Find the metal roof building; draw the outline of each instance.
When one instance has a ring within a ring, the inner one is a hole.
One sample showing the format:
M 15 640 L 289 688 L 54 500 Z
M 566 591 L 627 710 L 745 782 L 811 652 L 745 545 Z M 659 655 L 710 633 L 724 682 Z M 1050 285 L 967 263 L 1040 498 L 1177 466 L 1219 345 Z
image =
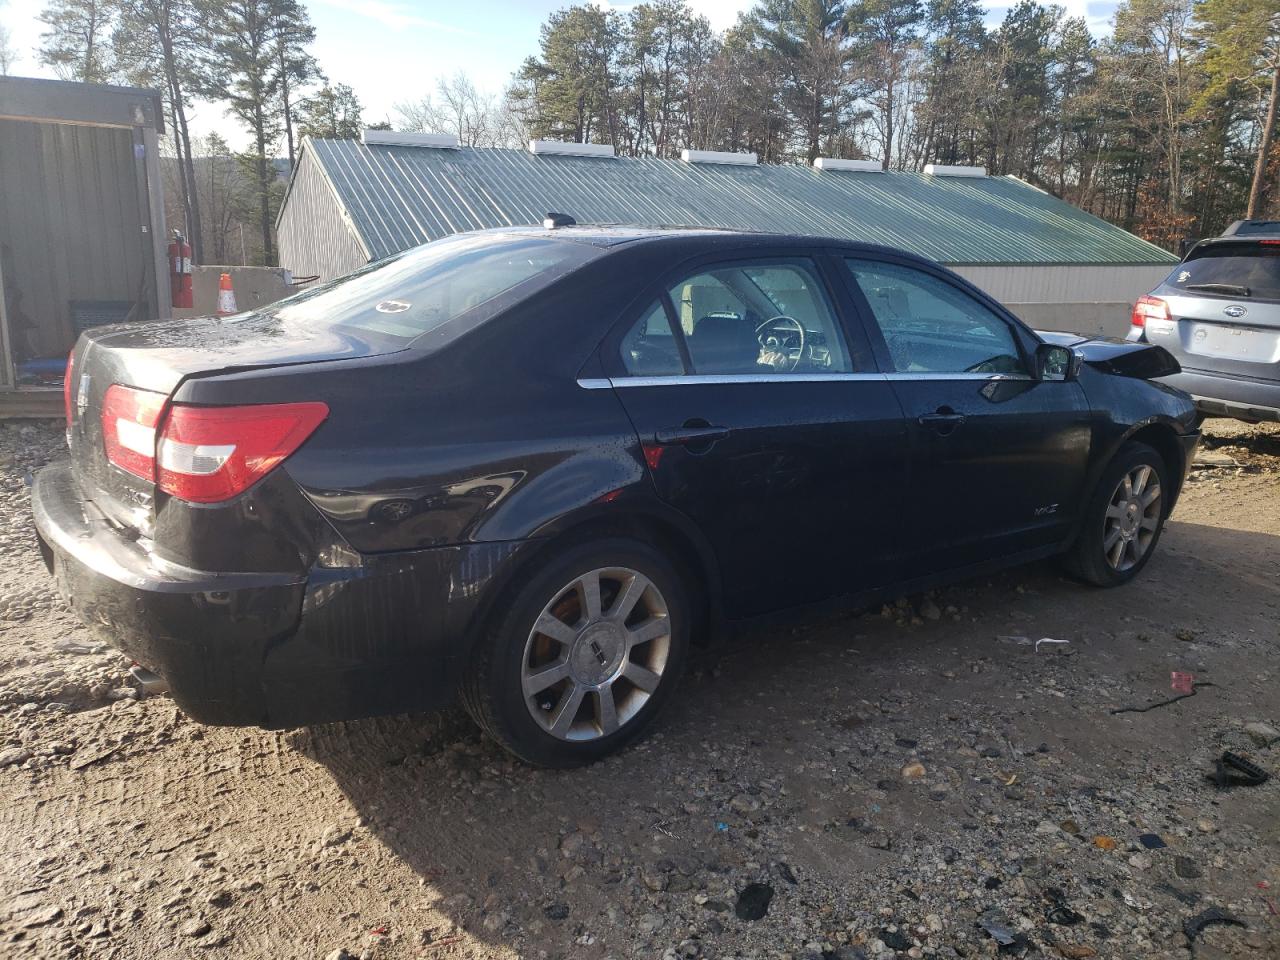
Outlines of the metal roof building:
M 562 155 L 531 144 L 531 150 L 455 148 L 445 138 L 394 134 L 377 143 L 371 131 L 368 140 L 305 140 L 277 222 L 281 263 L 299 277 L 334 278 L 373 260 L 455 232 L 540 222 L 549 209 L 570 214 L 580 222 L 723 227 L 827 236 L 901 246 L 948 264 L 1001 300 L 1013 304 L 1105 303 L 1109 309 L 1132 301 L 1155 286 L 1178 260 L 1171 254 L 1015 178 L 986 176 L 970 168 L 940 168 L 936 174 L 862 170 L 847 162 L 815 167 L 734 162 L 737 155 L 693 154 L 693 160 L 711 157 L 713 162 Z M 546 149 L 573 148 L 568 145 L 542 144 Z

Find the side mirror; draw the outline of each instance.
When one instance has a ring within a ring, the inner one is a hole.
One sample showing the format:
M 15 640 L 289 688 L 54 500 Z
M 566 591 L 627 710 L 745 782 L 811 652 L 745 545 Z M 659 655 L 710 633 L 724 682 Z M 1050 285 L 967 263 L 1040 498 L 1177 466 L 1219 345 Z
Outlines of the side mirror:
M 1068 347 L 1056 344 L 1042 343 L 1037 347 L 1035 355 L 1037 378 L 1043 381 L 1067 381 L 1075 378 L 1074 352 Z

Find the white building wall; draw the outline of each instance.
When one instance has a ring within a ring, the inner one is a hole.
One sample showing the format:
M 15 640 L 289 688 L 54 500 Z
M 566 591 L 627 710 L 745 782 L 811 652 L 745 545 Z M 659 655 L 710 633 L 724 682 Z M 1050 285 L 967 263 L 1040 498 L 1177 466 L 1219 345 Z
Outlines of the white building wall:
M 1005 304 L 1026 303 L 1133 302 L 1159 284 L 1170 272 L 1172 265 L 957 265 L 950 268 Z

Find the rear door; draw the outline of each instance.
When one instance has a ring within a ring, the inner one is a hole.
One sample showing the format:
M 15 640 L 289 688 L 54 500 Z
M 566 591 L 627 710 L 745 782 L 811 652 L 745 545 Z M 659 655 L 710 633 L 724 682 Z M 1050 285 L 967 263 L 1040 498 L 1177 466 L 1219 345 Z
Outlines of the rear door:
M 673 275 L 621 326 L 625 333 L 616 344 L 605 343 L 605 363 L 614 365 L 612 383 L 639 435 L 658 495 L 693 520 L 710 541 L 720 566 L 726 612 L 732 618 L 749 617 L 889 583 L 896 577 L 906 473 L 905 430 L 898 401 L 883 375 L 874 370 L 865 339 L 849 342 L 818 261 L 791 255 L 700 262 Z
M 868 331 L 904 411 L 912 448 L 912 473 L 905 531 L 912 545 L 907 577 L 922 576 L 1056 544 L 1067 536 L 1079 508 L 1089 454 L 1091 431 L 1088 405 L 1078 382 L 1038 380 L 1032 376 L 1034 337 L 939 271 L 931 271 L 913 262 L 851 257 L 843 260 L 853 291 L 867 318 Z
M 1166 347 L 1187 371 L 1206 371 L 1249 379 L 1280 381 L 1280 239 L 1215 242 L 1198 247 L 1154 293 L 1168 305 L 1169 319 L 1148 316 L 1145 326 L 1147 341 Z

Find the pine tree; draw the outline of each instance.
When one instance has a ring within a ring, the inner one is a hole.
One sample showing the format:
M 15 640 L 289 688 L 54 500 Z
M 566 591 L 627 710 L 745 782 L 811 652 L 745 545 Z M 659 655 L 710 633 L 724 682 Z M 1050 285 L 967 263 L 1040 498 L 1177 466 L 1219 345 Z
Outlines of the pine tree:
M 912 60 L 919 52 L 920 33 L 924 22 L 924 11 L 920 0 L 854 0 L 848 11 L 849 32 L 855 48 L 858 72 L 866 85 L 867 95 L 873 106 L 882 152 L 882 167 L 887 171 L 894 162 L 894 137 L 904 115 L 902 95 L 911 71 Z
M 360 103 L 353 89 L 345 84 L 325 84 L 318 92 L 300 104 L 298 115 L 298 138 L 309 136 L 316 138 L 341 139 L 360 139 L 363 128 Z
M 520 85 L 517 95 L 530 110 L 529 124 L 535 136 L 553 137 L 581 142 L 603 142 L 617 145 L 620 138 L 620 114 L 624 95 L 620 81 L 621 66 L 619 61 L 623 38 L 620 15 L 592 6 L 578 6 L 553 13 L 541 29 L 541 58 L 528 58 L 516 74 Z
M 1269 168 L 1273 163 L 1273 146 L 1277 138 L 1277 112 L 1280 108 L 1280 5 L 1274 0 L 1203 0 L 1196 9 L 1200 24 L 1197 32 L 1206 47 L 1202 65 L 1208 80 L 1205 97 L 1222 97 L 1233 86 L 1247 86 L 1255 89 L 1262 107 L 1257 146 L 1257 153 L 1245 216 L 1250 219 L 1260 216 Z
M 180 192 L 186 230 L 195 263 L 203 263 L 203 233 L 192 156 L 192 147 L 187 112 L 187 98 L 190 88 L 195 85 L 199 27 L 193 0 L 117 0 L 118 19 L 112 37 L 114 54 L 122 74 L 130 84 L 147 87 L 156 86 L 164 89 L 179 167 Z
M 314 41 L 316 34 L 305 8 L 298 0 L 276 0 L 274 15 L 274 37 L 284 133 L 290 169 L 295 160 L 295 136 L 294 125 L 299 91 L 315 81 L 323 79 L 315 58 L 306 50 L 306 46 Z
M 785 86 L 780 92 L 797 134 L 796 152 L 810 163 L 822 152 L 823 144 L 830 141 L 840 123 L 847 104 L 846 71 L 851 52 L 845 38 L 846 4 L 841 0 L 764 0 L 754 11 L 759 39 L 781 57 L 787 74 Z
M 39 61 L 51 67 L 60 78 L 88 83 L 104 83 L 110 79 L 113 69 L 109 39 L 112 27 L 113 7 L 107 0 L 51 0 L 38 17 L 48 29 L 40 35 Z
M 251 148 L 241 158 L 253 185 L 265 265 L 275 263 L 273 229 L 273 187 L 278 175 L 273 158 L 283 130 L 280 99 L 281 78 L 278 69 L 277 30 L 280 24 L 278 0 L 196 0 L 197 8 L 209 31 L 201 60 L 201 94 L 225 104 L 227 111 L 241 123 L 251 138 Z

